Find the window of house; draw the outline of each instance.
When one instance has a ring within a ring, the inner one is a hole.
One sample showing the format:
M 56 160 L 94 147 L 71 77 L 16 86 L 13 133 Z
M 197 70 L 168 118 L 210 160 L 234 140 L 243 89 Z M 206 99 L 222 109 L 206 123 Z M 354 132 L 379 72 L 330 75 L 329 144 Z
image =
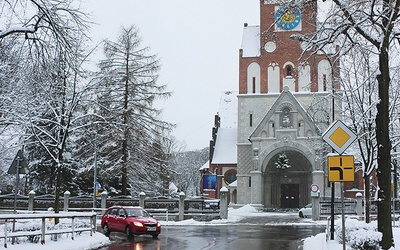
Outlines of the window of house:
M 250 113 L 249 122 L 250 127 L 252 127 L 253 123 L 253 115 L 251 114 Z
M 323 80 L 323 91 L 327 91 L 327 79 L 326 74 L 324 74 L 322 75 L 323 79 L 322 82 Z

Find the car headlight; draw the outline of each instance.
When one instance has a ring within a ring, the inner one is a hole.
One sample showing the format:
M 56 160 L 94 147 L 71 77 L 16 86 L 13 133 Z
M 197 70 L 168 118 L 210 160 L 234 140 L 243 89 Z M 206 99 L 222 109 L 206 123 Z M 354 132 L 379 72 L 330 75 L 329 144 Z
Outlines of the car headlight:
M 158 227 L 160 227 L 161 225 L 158 221 L 156 225 Z
M 143 224 L 140 222 L 133 222 L 134 226 L 139 227 L 143 227 Z

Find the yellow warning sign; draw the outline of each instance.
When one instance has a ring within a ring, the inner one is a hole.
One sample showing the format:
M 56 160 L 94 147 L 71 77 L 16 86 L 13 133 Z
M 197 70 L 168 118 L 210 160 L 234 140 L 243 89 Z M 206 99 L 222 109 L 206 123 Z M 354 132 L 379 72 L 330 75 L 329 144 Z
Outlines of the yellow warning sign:
M 328 180 L 331 182 L 350 182 L 354 181 L 354 156 L 328 156 Z

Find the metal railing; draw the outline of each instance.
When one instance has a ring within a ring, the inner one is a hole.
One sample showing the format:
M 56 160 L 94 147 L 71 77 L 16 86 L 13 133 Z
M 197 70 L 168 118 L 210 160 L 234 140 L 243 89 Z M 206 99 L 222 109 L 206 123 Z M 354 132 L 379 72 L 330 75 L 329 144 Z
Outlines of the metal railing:
M 90 212 L 91 213 L 75 212 L 64 212 L 60 213 L 42 213 L 20 214 L 0 214 L 0 220 L 4 220 L 4 231 L 2 235 L 0 231 L 0 238 L 4 238 L 4 247 L 7 248 L 7 243 L 9 238 L 15 237 L 19 237 L 40 236 L 41 240 L 41 244 L 45 244 L 45 236 L 48 235 L 58 234 L 71 233 L 71 239 L 74 240 L 75 233 L 85 231 L 89 231 L 91 236 L 96 232 L 96 213 Z M 32 231 L 20 231 L 8 232 L 8 224 L 20 220 L 33 220 L 41 219 L 41 229 Z M 71 227 L 59 229 L 46 229 L 46 219 L 55 219 L 53 218 L 67 219 L 71 219 Z M 89 218 L 89 227 L 75 227 L 75 218 Z

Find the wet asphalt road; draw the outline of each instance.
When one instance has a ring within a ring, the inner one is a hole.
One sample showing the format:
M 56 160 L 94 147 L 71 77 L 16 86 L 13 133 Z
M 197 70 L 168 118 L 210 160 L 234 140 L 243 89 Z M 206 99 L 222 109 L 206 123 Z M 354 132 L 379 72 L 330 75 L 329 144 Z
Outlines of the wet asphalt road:
M 112 233 L 110 238 L 114 243 L 107 247 L 101 248 L 101 250 L 121 250 L 125 249 L 144 250 L 203 250 L 207 249 L 220 250 L 256 250 L 260 249 L 267 250 L 302 250 L 302 240 L 312 235 L 315 235 L 324 231 L 324 226 L 314 224 L 308 219 L 302 219 L 297 217 L 295 213 L 272 216 L 247 218 L 237 223 L 226 225 L 208 225 L 200 226 L 196 225 L 182 226 L 164 226 L 158 239 L 154 239 L 150 236 L 136 236 L 131 240 L 127 240 L 124 234 Z

